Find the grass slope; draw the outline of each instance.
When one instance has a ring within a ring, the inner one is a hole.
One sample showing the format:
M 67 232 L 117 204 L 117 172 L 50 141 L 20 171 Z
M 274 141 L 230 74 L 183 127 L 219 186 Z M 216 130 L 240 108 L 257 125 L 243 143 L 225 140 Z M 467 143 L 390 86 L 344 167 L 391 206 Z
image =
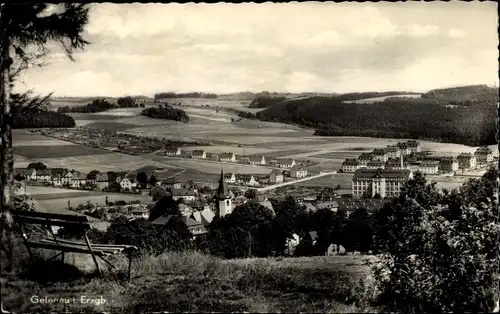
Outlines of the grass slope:
M 356 287 L 360 279 L 368 274 L 363 257 L 358 256 L 273 259 L 222 260 L 197 253 L 168 253 L 158 257 L 145 257 L 133 263 L 133 277 L 131 285 L 108 275 L 98 278 L 89 275 L 79 278 L 83 263 L 91 264 L 90 258 L 86 260 L 80 259 L 74 262 L 82 266 L 62 265 L 60 261 L 44 266 L 45 272 L 36 272 L 36 267 L 17 280 L 11 277 L 8 283 L 3 282 L 2 296 L 4 307 L 16 312 L 33 312 L 41 313 L 69 311 L 141 313 L 164 311 L 173 312 L 296 312 L 350 313 L 364 310 L 349 302 L 345 302 L 361 292 Z M 76 302 L 67 304 L 39 304 L 29 301 L 32 295 L 53 298 L 75 298 Z M 100 305 L 92 304 L 83 304 L 79 301 L 82 295 L 92 298 L 103 298 L 106 302 Z M 125 270 L 126 261 L 121 259 L 117 263 L 121 270 Z M 72 261 L 72 257 L 68 257 L 66 261 Z

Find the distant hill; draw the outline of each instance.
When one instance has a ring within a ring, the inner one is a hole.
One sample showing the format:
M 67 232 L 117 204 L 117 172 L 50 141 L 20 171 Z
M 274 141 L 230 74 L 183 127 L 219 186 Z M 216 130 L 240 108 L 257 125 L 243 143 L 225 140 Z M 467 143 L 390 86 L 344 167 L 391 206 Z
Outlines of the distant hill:
M 441 101 L 452 103 L 457 103 L 472 104 L 475 102 L 486 101 L 490 101 L 491 99 L 498 98 L 498 88 L 490 87 L 483 85 L 471 85 L 469 86 L 456 87 L 450 88 L 438 89 L 432 90 L 422 95 L 422 98 L 431 99 L 435 99 Z
M 288 99 L 276 102 L 270 107 L 256 114 L 256 118 L 265 121 L 272 121 L 297 124 L 317 129 L 315 135 L 330 136 L 359 136 L 405 138 L 417 138 L 456 143 L 474 146 L 495 144 L 495 131 L 496 105 L 498 96 L 485 88 L 483 93 L 470 91 L 478 91 L 476 87 L 464 86 L 463 91 L 456 87 L 453 91 L 444 90 L 443 95 L 476 95 L 467 106 L 448 106 L 448 104 L 457 104 L 447 100 L 436 100 L 437 92 L 432 91 L 417 99 L 391 97 L 382 101 L 370 103 L 349 103 L 345 102 L 359 99 L 395 95 L 403 92 L 369 93 L 355 93 L 326 97 L 316 96 L 297 99 Z

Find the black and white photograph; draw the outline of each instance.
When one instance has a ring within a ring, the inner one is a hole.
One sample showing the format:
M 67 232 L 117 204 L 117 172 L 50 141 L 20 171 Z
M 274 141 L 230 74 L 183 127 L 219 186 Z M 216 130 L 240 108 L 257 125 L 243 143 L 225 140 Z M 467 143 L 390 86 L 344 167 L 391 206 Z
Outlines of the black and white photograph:
M 495 1 L 221 3 L 45 3 L 15 1 L 0 3 L 0 63 L 1 309 L 5 313 L 500 313 L 499 112 L 499 58 L 498 5 Z

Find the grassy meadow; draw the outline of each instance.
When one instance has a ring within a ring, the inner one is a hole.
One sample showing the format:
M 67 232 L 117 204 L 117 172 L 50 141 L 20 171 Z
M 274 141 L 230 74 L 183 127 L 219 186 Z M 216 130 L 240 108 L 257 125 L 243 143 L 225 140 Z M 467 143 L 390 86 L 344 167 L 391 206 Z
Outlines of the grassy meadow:
M 93 313 L 104 312 L 142 313 L 163 311 L 172 312 L 309 312 L 336 313 L 351 313 L 376 309 L 361 305 L 356 300 L 364 298 L 367 290 L 359 287 L 359 280 L 368 278 L 370 271 L 366 263 L 374 257 L 356 256 L 312 257 L 304 258 L 223 260 L 193 252 L 194 253 L 166 253 L 157 257 L 147 256 L 132 262 L 132 283 L 127 283 L 108 273 L 101 277 L 92 276 L 93 266 L 91 258 L 83 255 L 67 254 L 66 264 L 56 261 L 49 265 L 44 265 L 45 272 L 36 272 L 36 265 L 20 280 L 2 282 L 2 296 L 4 307 L 16 312 L 32 312 L 43 313 L 64 311 Z M 68 304 L 43 304 L 31 302 L 30 298 L 34 295 L 52 298 L 76 298 L 76 302 Z M 102 304 L 82 304 L 79 300 L 83 294 L 90 298 L 105 300 Z M 113 260 L 122 272 L 126 270 L 126 259 L 117 255 Z

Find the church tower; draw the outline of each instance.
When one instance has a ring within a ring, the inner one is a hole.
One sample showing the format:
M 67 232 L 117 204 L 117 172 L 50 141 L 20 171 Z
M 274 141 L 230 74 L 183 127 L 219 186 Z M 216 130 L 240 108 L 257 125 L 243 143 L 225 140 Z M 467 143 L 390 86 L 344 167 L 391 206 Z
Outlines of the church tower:
M 217 204 L 218 213 L 217 213 L 219 217 L 222 217 L 232 212 L 232 204 L 231 195 L 229 194 L 229 190 L 226 182 L 225 181 L 224 176 L 223 169 L 221 169 L 221 174 L 217 191 L 215 197 Z

